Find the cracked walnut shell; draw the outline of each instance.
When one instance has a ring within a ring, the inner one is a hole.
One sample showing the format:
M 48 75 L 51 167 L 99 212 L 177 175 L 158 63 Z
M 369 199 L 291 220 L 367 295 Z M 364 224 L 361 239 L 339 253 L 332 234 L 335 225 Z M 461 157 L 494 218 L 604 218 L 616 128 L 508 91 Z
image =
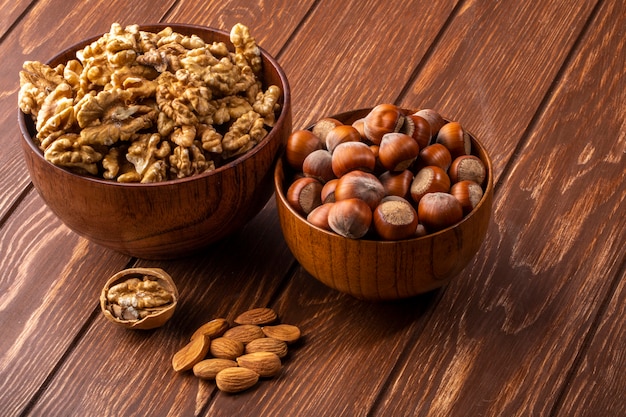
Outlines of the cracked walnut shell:
M 101 293 L 100 300 L 100 305 L 103 313 L 107 319 L 126 328 L 143 330 L 156 328 L 165 324 L 173 316 L 179 297 L 178 291 L 170 275 L 159 268 L 131 268 L 119 272 L 112 276 L 106 283 Z

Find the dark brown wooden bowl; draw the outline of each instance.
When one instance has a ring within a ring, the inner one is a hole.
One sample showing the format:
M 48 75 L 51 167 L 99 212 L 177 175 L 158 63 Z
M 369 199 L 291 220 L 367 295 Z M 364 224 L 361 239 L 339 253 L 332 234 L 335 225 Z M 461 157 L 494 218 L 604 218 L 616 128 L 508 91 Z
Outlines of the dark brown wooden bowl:
M 418 238 L 395 241 L 385 241 L 345 238 L 312 225 L 292 208 L 286 199 L 285 191 L 288 187 L 287 182 L 292 174 L 282 159 L 276 165 L 274 179 L 275 193 L 280 224 L 287 244 L 294 256 L 306 271 L 327 286 L 361 299 L 372 300 L 391 300 L 411 297 L 443 286 L 464 269 L 478 251 L 485 237 L 490 220 L 493 195 L 493 170 L 491 161 L 484 147 L 471 134 L 473 151 L 485 164 L 487 171 L 484 194 L 477 207 L 460 222 L 441 231 Z M 365 116 L 372 109 L 361 109 L 332 116 L 346 125 Z
M 18 120 L 22 135 L 21 143 L 32 183 L 50 209 L 73 231 L 98 244 L 132 256 L 150 259 L 169 259 L 191 254 L 239 229 L 256 215 L 265 205 L 273 193 L 272 175 L 274 166 L 291 131 L 291 102 L 288 81 L 281 67 L 265 50 L 261 49 L 263 64 L 263 81 L 265 85 L 276 84 L 282 89 L 281 112 L 269 134 L 249 152 L 213 171 L 182 179 L 150 184 L 124 184 L 72 173 L 45 160 L 41 151 L 32 140 L 36 132 L 31 118 L 18 111 Z M 157 32 L 168 26 L 180 33 L 188 35 L 196 34 L 206 42 L 221 41 L 231 46 L 228 33 L 218 30 L 194 25 L 159 24 L 142 26 L 142 30 Z M 76 57 L 74 53 L 100 37 L 96 36 L 79 43 L 55 56 L 49 62 L 53 66 Z

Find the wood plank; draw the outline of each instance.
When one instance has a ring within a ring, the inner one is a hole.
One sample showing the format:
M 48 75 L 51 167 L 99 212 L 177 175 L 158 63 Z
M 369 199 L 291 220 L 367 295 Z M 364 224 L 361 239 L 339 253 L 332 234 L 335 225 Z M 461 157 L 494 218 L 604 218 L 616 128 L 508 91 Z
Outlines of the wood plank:
M 22 203 L 19 211 L 13 214 L 8 225 L 0 229 L 0 269 L 2 273 L 0 277 L 0 326 L 2 333 L 0 340 L 0 407 L 5 415 L 17 415 L 21 413 L 72 345 L 98 304 L 99 293 L 106 278 L 125 266 L 128 258 L 87 242 L 70 231 L 44 206 L 43 202 L 35 192 L 31 191 Z
M 623 274 L 626 221 L 623 212 L 626 189 L 624 119 L 605 116 L 624 113 L 626 80 L 618 75 L 623 73 L 625 52 L 623 34 L 626 13 L 623 6 L 606 1 L 594 20 L 553 92 L 510 173 L 504 178 L 495 202 L 493 223 L 484 246 L 475 263 L 462 278 L 449 286 L 437 308 L 442 314 L 435 316 L 407 355 L 414 359 L 398 370 L 398 377 L 377 408 L 393 415 L 505 415 L 510 416 L 551 415 L 578 354 L 606 299 L 613 296 L 613 283 Z M 610 378 L 579 401 L 589 401 L 608 410 L 625 407 L 618 384 Z M 574 401 L 581 384 L 588 382 L 583 373 L 564 402 Z M 597 341 L 599 349 L 603 343 L 622 343 L 607 336 L 605 323 Z M 576 415 L 585 411 L 567 405 L 560 415 Z M 606 415 L 593 408 L 589 415 Z M 592 357 L 599 358 L 603 351 L 594 351 Z M 598 142 L 597 137 L 617 139 Z M 610 366 L 596 372 L 611 371 Z
M 2 14 L 0 14 L 0 40 L 7 34 L 10 28 L 33 2 L 32 0 L 2 0 L 0 3 L 0 10 L 2 10 Z
M 573 3 L 559 0 L 548 2 L 539 7 L 532 3 L 507 0 L 496 4 L 477 1 L 465 3 L 452 23 L 443 34 L 433 55 L 420 70 L 415 82 L 407 90 L 401 102 L 411 107 L 428 107 L 436 109 L 453 120 L 457 120 L 478 137 L 490 152 L 493 160 L 496 181 L 524 135 L 552 82 L 575 42 L 597 0 L 589 0 Z
M 616 291 L 605 311 L 596 333 L 587 352 L 581 360 L 573 379 L 570 383 L 556 415 L 563 416 L 621 416 L 626 415 L 626 402 L 623 397 L 626 390 L 626 383 L 623 377 L 626 370 L 626 356 L 624 352 L 624 342 L 626 338 L 626 327 L 623 319 L 626 315 L 626 274 L 622 274 L 621 278 L 618 278 Z

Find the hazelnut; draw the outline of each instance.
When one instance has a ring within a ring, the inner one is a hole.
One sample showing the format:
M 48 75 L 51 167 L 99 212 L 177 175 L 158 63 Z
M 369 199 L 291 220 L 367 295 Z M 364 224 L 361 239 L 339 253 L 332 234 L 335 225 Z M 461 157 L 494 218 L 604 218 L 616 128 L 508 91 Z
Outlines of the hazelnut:
M 316 207 L 322 204 L 321 199 L 321 192 L 323 185 L 319 181 L 314 178 L 308 177 L 302 177 L 295 180 L 289 187 L 287 191 L 286 197 L 291 207 L 301 214 L 305 216 L 309 213 Z
M 365 135 L 364 126 L 364 117 L 353 122 L 352 125 L 359 133 L 361 137 L 361 140 L 365 140 L 367 139 Z
M 402 171 L 408 168 L 415 160 L 419 154 L 419 146 L 412 136 L 402 133 L 394 133 L 383 134 L 379 148 L 379 153 L 378 158 L 382 166 L 386 169 L 392 171 Z
M 326 137 L 329 131 L 338 126 L 342 125 L 343 123 L 334 118 L 326 117 L 317 121 L 311 130 L 313 134 L 319 138 L 322 144 L 326 144 Z
M 464 155 L 455 159 L 450 166 L 449 173 L 450 178 L 453 183 L 466 180 L 473 181 L 480 185 L 483 183 L 486 175 L 486 168 L 483 162 L 477 156 L 471 155 Z
M 483 194 L 483 190 L 480 185 L 473 181 L 463 180 L 452 185 L 450 192 L 450 194 L 457 198 L 461 204 L 464 214 L 465 215 L 469 214 L 478 204 L 482 198 Z
M 319 138 L 311 132 L 307 130 L 296 130 L 290 134 L 287 140 L 285 151 L 285 158 L 288 164 L 296 171 L 302 171 L 303 162 L 308 155 L 314 151 L 322 148 L 322 144 Z
M 449 192 L 451 183 L 447 173 L 441 168 L 437 166 L 428 166 L 419 170 L 412 181 L 410 189 L 410 193 L 413 200 L 417 205 L 425 194 L 436 192 Z
M 445 192 L 436 192 L 427 194 L 419 201 L 418 210 L 418 216 L 419 220 L 430 233 L 438 231 L 450 226 L 460 221 L 463 217 L 463 212 L 461 204 L 453 195 Z
M 375 144 L 380 144 L 383 134 L 394 132 L 399 132 L 404 122 L 404 116 L 398 107 L 392 104 L 379 104 L 372 109 L 364 118 L 364 132 L 367 139 Z
M 439 112 L 433 109 L 421 109 L 416 112 L 413 115 L 421 117 L 427 121 L 430 126 L 431 138 L 435 138 L 442 126 L 446 124 L 445 119 L 441 116 Z
M 452 162 L 452 158 L 450 153 L 448 149 L 443 145 L 439 143 L 435 143 L 422 149 L 419 154 L 420 160 L 425 166 L 437 166 L 441 168 L 447 172 Z
M 333 153 L 335 149 L 339 144 L 347 142 L 361 142 L 361 136 L 357 129 L 350 125 L 340 125 L 330 130 L 327 134 L 325 140 L 325 146 L 328 151 Z
M 320 228 L 328 231 L 332 231 L 332 230 L 329 224 L 328 217 L 329 212 L 334 203 L 330 202 L 329 203 L 325 203 L 317 207 L 310 212 L 307 217 L 307 221 L 313 225 Z
M 332 168 L 332 157 L 329 151 L 322 149 L 318 149 L 309 154 L 304 160 L 302 169 L 305 176 L 311 177 L 316 179 L 323 183 L 325 183 L 335 178 L 335 175 Z
M 367 203 L 372 211 L 376 207 L 385 195 L 384 187 L 378 178 L 372 174 L 357 170 L 350 172 L 339 178 L 335 188 L 335 201 L 357 198 Z
M 385 195 L 389 196 L 393 195 L 405 198 L 410 197 L 410 187 L 414 177 L 412 171 L 408 169 L 400 172 L 385 171 L 378 177 L 385 191 Z
M 322 189 L 321 194 L 321 199 L 322 203 L 334 202 L 335 200 L 334 192 L 338 181 L 337 177 L 325 183 Z
M 332 230 L 341 236 L 354 239 L 358 239 L 364 236 L 369 231 L 373 217 L 371 207 L 361 199 L 355 198 L 348 199 L 335 202 L 330 209 L 328 215 L 328 222 Z
M 336 177 L 339 178 L 351 171 L 356 170 L 371 172 L 374 170 L 376 163 L 376 159 L 369 146 L 362 142 L 346 142 L 338 145 L 334 150 L 332 157 L 332 169 Z
M 383 199 L 373 212 L 373 222 L 376 233 L 384 240 L 399 240 L 414 237 L 418 223 L 418 217 L 417 213 L 411 204 L 403 198 L 395 196 L 388 196 Z
M 463 129 L 459 122 L 449 122 L 441 127 L 437 135 L 436 142 L 442 144 L 449 150 L 452 157 L 454 159 L 462 155 L 469 155 L 471 152 L 471 141 L 469 136 Z
M 432 137 L 431 127 L 427 120 L 422 117 L 415 114 L 406 116 L 404 124 L 402 128 L 402 132 L 412 136 L 414 140 L 418 143 L 420 149 L 422 149 L 429 145 Z

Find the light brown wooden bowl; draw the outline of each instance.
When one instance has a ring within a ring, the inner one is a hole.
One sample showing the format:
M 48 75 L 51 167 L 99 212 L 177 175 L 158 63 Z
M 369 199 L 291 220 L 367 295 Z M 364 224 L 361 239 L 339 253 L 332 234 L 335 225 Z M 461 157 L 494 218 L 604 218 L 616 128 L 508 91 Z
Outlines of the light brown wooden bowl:
M 491 161 L 484 147 L 471 134 L 473 151 L 486 165 L 487 171 L 484 195 L 477 207 L 459 223 L 441 231 L 418 238 L 398 241 L 383 241 L 345 238 L 312 225 L 289 205 L 285 195 L 286 182 L 292 174 L 282 159 L 277 163 L 274 178 L 275 191 L 279 220 L 286 243 L 297 260 L 307 272 L 327 286 L 361 299 L 372 300 L 389 300 L 406 298 L 430 291 L 445 285 L 465 268 L 478 251 L 485 237 L 490 220 L 493 195 L 493 170 Z M 332 116 L 346 125 L 365 116 L 372 109 L 361 109 Z
M 257 214 L 271 197 L 273 190 L 272 177 L 273 169 L 291 131 L 291 102 L 288 81 L 281 67 L 265 50 L 261 49 L 263 64 L 263 85 L 277 84 L 282 89 L 281 112 L 269 134 L 253 149 L 235 160 L 210 172 L 182 179 L 150 184 L 123 184 L 76 174 L 47 162 L 31 138 L 36 132 L 31 118 L 18 111 L 18 118 L 21 131 L 21 143 L 32 183 L 50 209 L 73 231 L 98 244 L 132 256 L 150 259 L 171 259 L 191 254 L 239 229 Z M 195 34 L 207 42 L 221 41 L 231 46 L 228 32 L 199 26 L 171 24 L 141 26 L 142 30 L 157 32 L 168 26 L 180 33 L 188 35 Z M 76 57 L 75 52 L 101 36 L 96 36 L 79 43 L 57 55 L 48 62 L 53 66 Z

